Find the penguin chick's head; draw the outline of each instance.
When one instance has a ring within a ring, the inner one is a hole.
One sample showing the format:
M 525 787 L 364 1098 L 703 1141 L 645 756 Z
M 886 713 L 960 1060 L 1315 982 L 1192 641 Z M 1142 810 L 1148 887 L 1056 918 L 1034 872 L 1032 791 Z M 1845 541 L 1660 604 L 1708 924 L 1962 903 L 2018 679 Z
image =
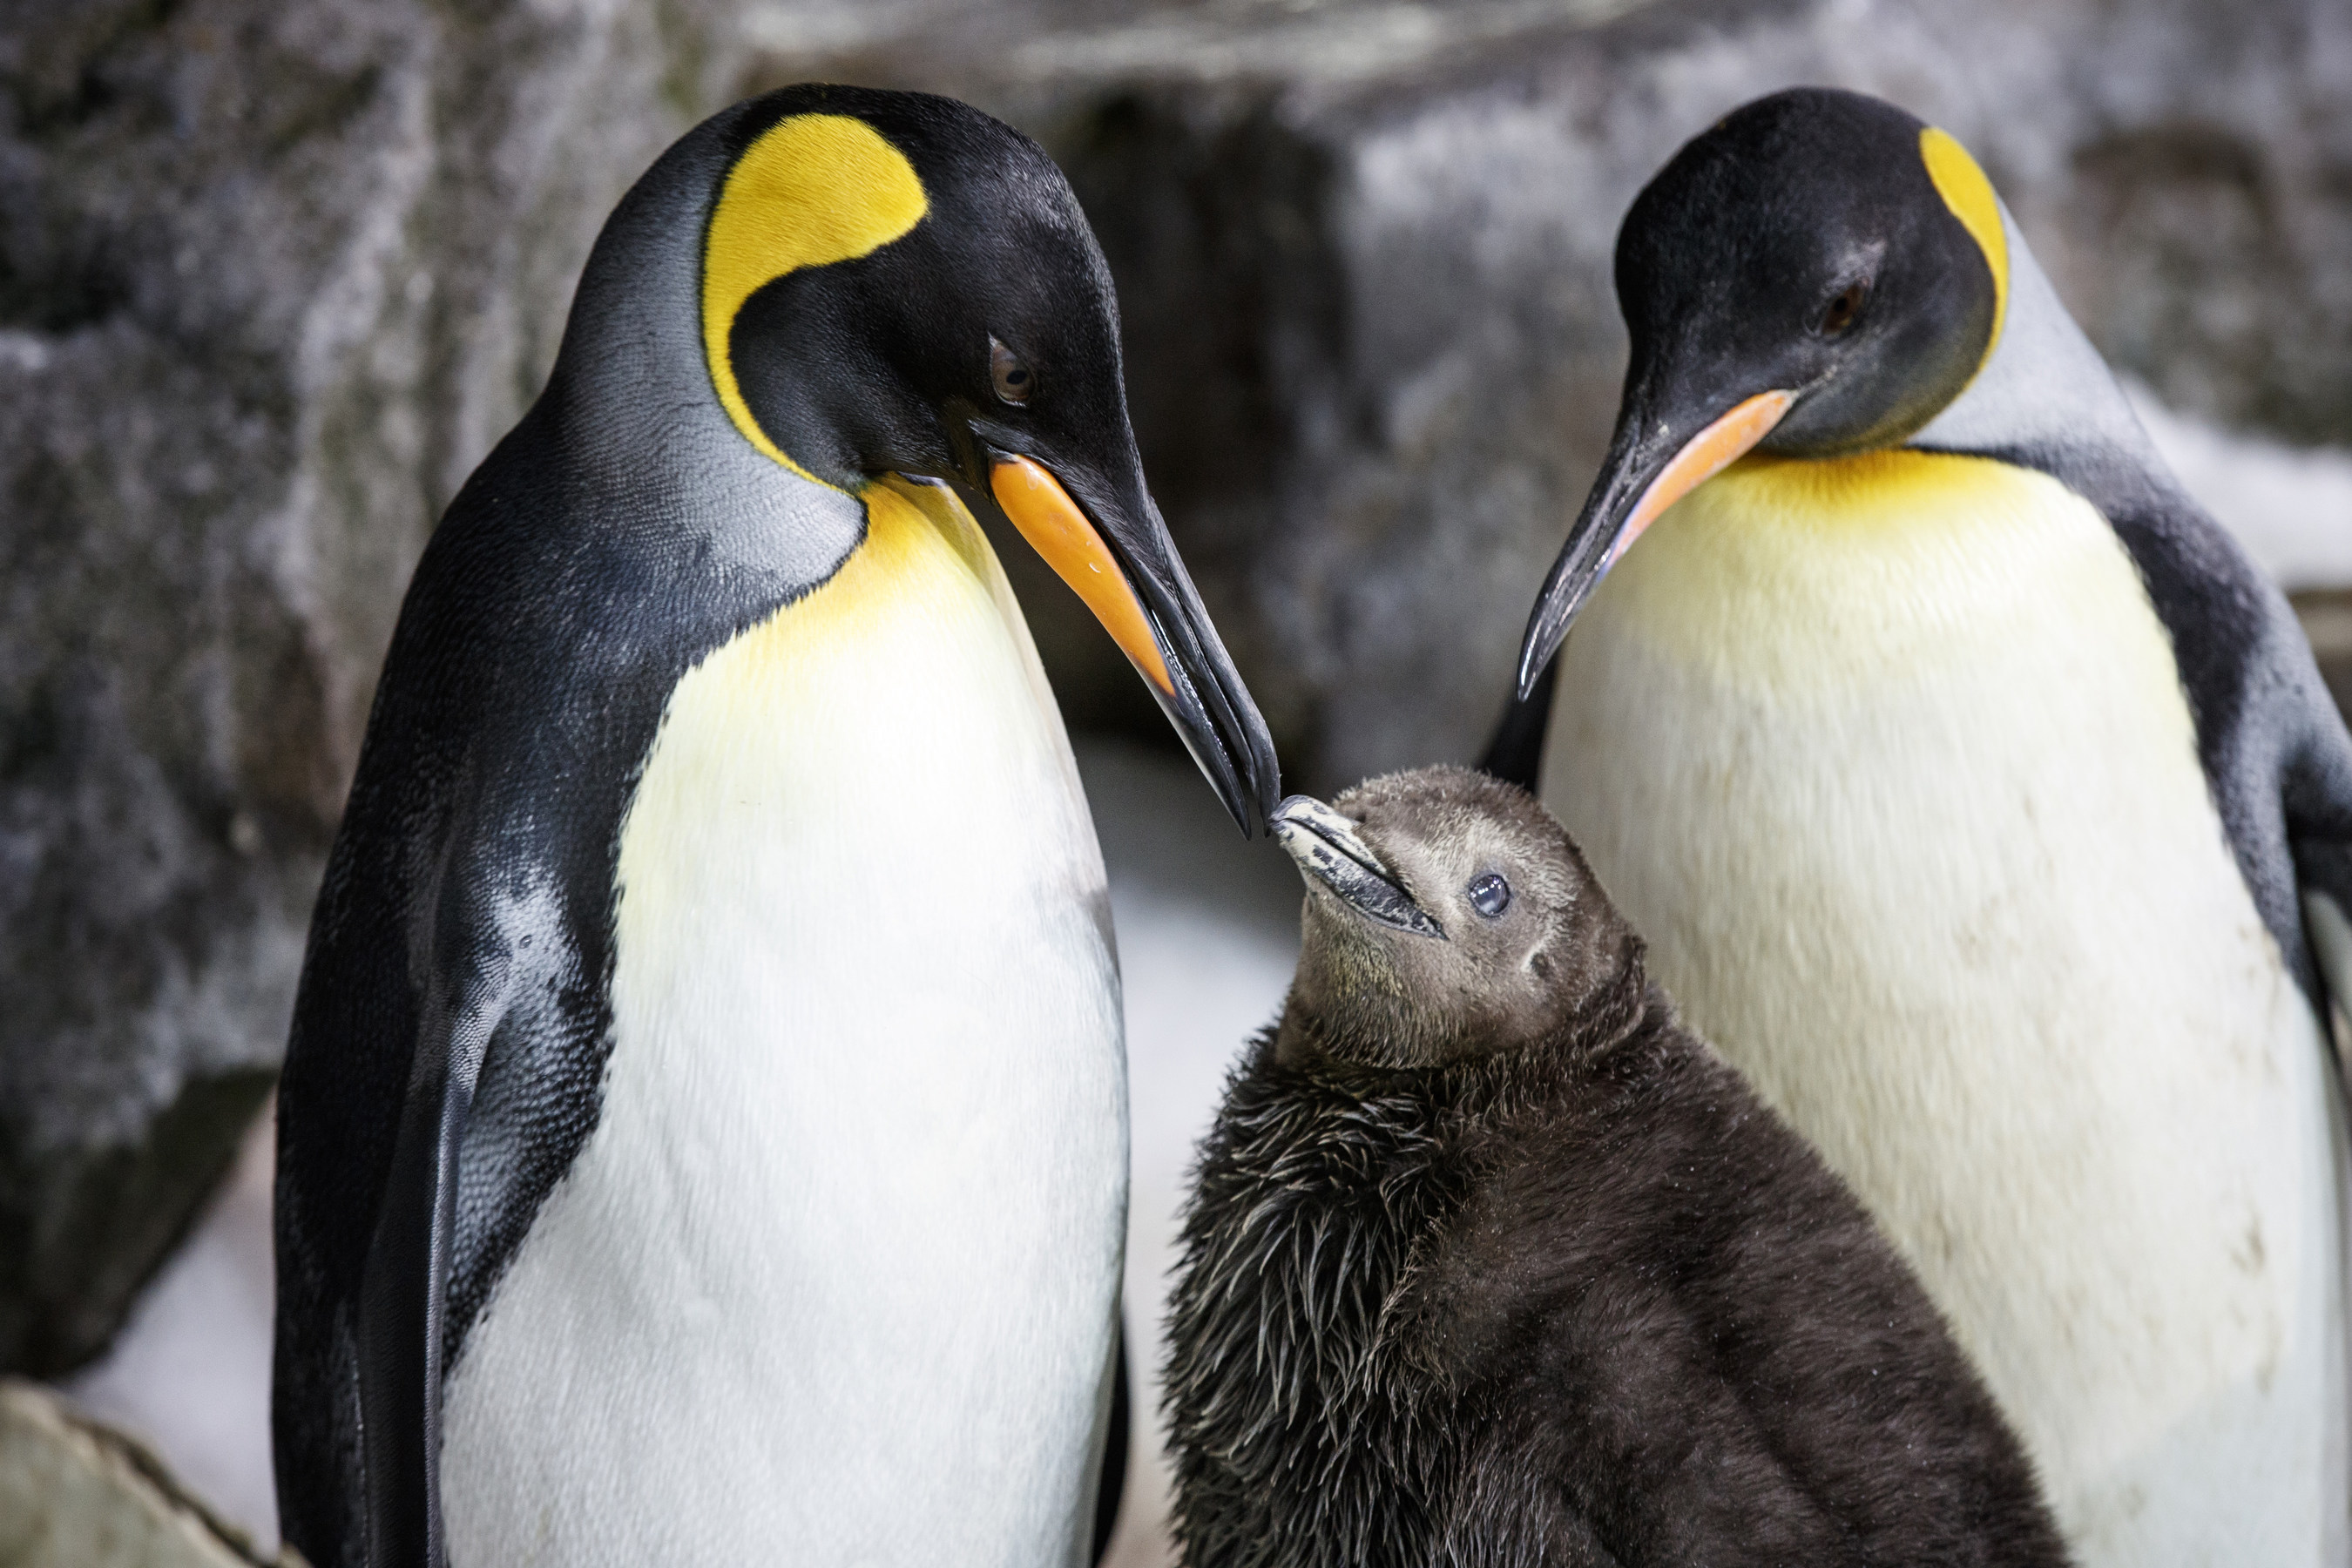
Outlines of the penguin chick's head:
M 1961 393 L 1991 353 L 2005 314 L 2009 266 L 2003 216 L 1990 183 L 1958 142 L 1892 105 L 1860 94 L 1799 88 L 1748 103 L 1685 146 L 1638 195 L 1619 233 L 1615 287 L 1631 334 L 1631 358 L 1612 441 L 1598 479 L 1539 597 L 1524 642 L 1518 680 L 1524 697 L 1557 650 L 1572 616 L 1612 563 L 1676 500 L 1748 450 L 1823 458 L 1894 446 L 1918 431 Z
M 1274 804 L 1277 778 L 1271 738 L 1209 621 L 1146 485 L 1124 394 L 1118 312 L 1109 271 L 1066 178 L 1035 142 L 969 106 L 930 95 L 803 85 L 755 100 L 734 124 L 706 224 L 700 301 L 705 354 L 718 398 L 740 437 L 789 471 L 853 494 L 892 473 L 940 479 L 1001 510 L 1093 611 L 1142 676 L 1244 833 L 1254 833 Z
M 1553 816 L 1526 792 L 1481 773 L 1442 766 L 1388 775 L 1357 785 L 1328 805 L 1302 795 L 1285 799 L 1274 816 L 1275 833 L 1307 880 L 1301 952 L 1276 1050 L 1286 1061 L 1318 1050 L 1360 1065 L 1420 1068 L 1549 1041 L 1612 1032 L 1640 1011 L 1641 942 L 1604 895 L 1577 847 Z

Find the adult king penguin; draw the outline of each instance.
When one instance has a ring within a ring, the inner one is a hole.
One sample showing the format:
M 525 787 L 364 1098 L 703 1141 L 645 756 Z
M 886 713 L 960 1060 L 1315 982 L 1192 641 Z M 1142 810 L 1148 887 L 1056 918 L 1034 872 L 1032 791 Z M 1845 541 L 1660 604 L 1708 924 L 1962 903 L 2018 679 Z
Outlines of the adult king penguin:
M 1950 136 L 1874 99 L 1806 89 L 1751 102 L 1687 144 L 1638 197 L 1620 234 L 1615 269 L 1633 354 L 1606 462 L 1538 604 L 1521 652 L 1519 701 L 1489 762 L 1505 775 L 1531 773 L 1651 947 L 1653 969 L 1705 1031 L 1849 1181 L 1923 1279 L 2028 1444 L 2073 1548 L 2085 1564 L 2338 1563 L 2347 1545 L 2341 1110 L 2323 1020 L 2352 984 L 2352 748 L 2284 602 L 2167 471 L 1974 162 Z
M 1062 727 L 999 567 L 963 500 L 990 496 L 1090 605 L 1150 685 L 1245 834 L 1259 828 L 1276 794 L 1271 742 L 1208 622 L 1147 491 L 1125 407 L 1113 290 L 1069 187 L 1038 147 L 975 110 L 934 98 L 803 86 L 735 107 L 684 137 L 629 192 L 594 246 L 545 393 L 466 485 L 426 550 L 404 604 L 313 925 L 279 1105 L 277 1458 L 285 1534 L 320 1568 L 748 1563 L 1075 1564 L 1087 1552 L 1112 1368 L 1127 1164 L 1122 1027 L 1102 865 Z

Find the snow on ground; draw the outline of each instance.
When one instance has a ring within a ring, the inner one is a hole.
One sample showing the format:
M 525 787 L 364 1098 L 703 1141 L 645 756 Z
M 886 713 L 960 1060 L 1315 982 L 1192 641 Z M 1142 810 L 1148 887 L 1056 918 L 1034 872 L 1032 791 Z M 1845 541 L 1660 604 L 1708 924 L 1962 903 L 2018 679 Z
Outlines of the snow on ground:
M 1159 1331 L 1183 1174 L 1240 1045 L 1269 1018 L 1286 984 L 1296 949 L 1299 886 L 1286 858 L 1268 843 L 1244 844 L 1188 763 L 1176 753 L 1095 740 L 1077 748 L 1110 874 L 1127 1000 L 1134 1172 L 1127 1284 L 1132 1366 L 1139 1376 L 1129 1496 L 1112 1557 L 1117 1568 L 1143 1568 L 1165 1562 L 1166 1479 L 1156 1435 Z M 109 1358 L 65 1385 L 90 1411 L 146 1437 L 191 1485 L 267 1544 L 276 1538 L 267 1418 L 270 1303 L 269 1127 L 262 1124 L 187 1244 L 156 1280 Z M 2352 451 L 2306 452 L 2232 436 L 2168 412 L 2135 386 L 2134 398 L 2158 445 L 2188 485 L 2287 587 L 2352 584 Z

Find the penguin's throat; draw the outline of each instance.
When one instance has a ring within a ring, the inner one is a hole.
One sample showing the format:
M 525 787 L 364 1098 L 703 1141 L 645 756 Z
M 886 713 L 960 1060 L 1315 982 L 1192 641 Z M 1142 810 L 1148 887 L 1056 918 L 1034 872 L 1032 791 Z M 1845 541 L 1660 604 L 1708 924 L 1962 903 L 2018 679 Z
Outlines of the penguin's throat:
M 1889 448 L 1823 459 L 1749 453 L 1696 491 L 1676 511 L 1738 514 L 1747 526 L 1804 530 L 1832 535 L 1889 526 L 1950 529 L 1988 512 L 2012 510 L 2023 501 L 2018 480 L 2042 478 L 1992 458 L 1906 448 Z
M 2121 620 L 2137 647 L 2154 618 L 2119 539 L 2094 507 L 2050 476 L 1990 458 L 1893 449 L 1828 460 L 1750 456 L 1698 489 L 1658 521 L 1604 582 L 1579 622 L 1578 638 L 1591 646 L 1631 637 L 1678 667 L 1712 672 L 1727 690 L 1768 689 L 1794 700 L 1924 678 L 1943 688 L 2012 661 L 2001 650 L 2050 644 L 2053 614 Z M 2150 663 L 2150 703 L 2179 709 L 2177 676 Z M 1571 657 L 1562 664 L 1563 687 L 1581 660 Z

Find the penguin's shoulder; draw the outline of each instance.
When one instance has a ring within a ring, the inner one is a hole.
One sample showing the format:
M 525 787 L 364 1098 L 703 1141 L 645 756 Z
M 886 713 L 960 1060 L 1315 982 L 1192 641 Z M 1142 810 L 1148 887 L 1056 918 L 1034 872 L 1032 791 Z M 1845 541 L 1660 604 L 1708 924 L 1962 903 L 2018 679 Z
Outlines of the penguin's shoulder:
M 2023 443 L 1986 456 L 2052 477 L 2095 508 L 2129 555 L 2167 636 L 2196 730 L 2199 757 L 2234 858 L 2292 974 L 2315 1005 L 2323 994 L 2302 903 L 2314 894 L 2352 910 L 2352 743 L 2292 608 L 2235 540 L 2149 456 L 2095 441 Z
M 536 409 L 477 471 L 431 540 L 401 612 L 314 931 L 295 1047 L 315 1034 L 340 1057 L 367 1040 L 385 1070 L 377 1092 L 404 1095 L 410 1079 L 433 985 L 482 987 L 493 974 L 501 997 L 468 1121 L 467 1184 L 457 1204 L 452 1290 L 461 1328 L 542 1196 L 592 1124 L 593 1089 L 605 1027 L 615 857 L 622 818 L 674 690 L 696 665 L 827 579 L 863 534 L 856 500 L 829 492 L 807 503 L 845 502 L 858 521 L 831 520 L 830 563 L 746 559 L 718 527 L 699 529 L 661 493 L 614 494 L 570 468 L 565 433 Z M 778 475 L 771 525 L 790 531 L 779 511 L 817 487 Z

